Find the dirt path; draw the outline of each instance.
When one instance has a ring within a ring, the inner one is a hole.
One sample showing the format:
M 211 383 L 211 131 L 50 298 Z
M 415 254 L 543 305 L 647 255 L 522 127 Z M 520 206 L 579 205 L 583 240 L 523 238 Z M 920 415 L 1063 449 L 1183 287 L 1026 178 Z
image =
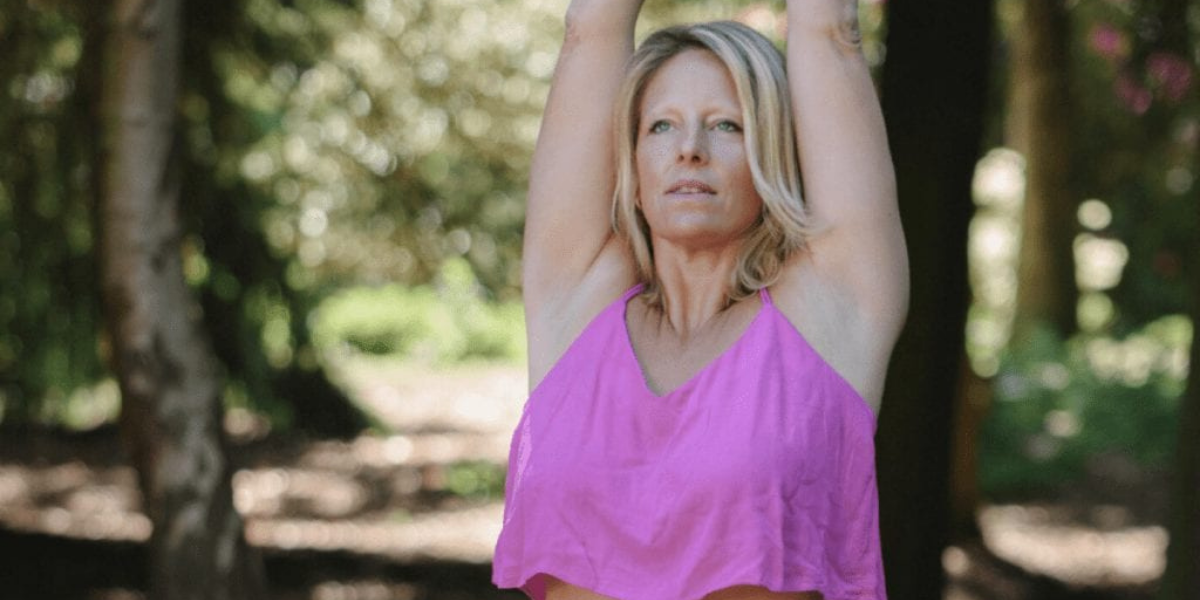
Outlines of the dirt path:
M 436 371 L 365 363 L 345 372 L 352 393 L 391 427 L 391 432 L 340 442 L 242 436 L 235 445 L 235 503 L 247 519 L 247 538 L 264 552 L 275 598 L 288 600 L 522 598 L 520 594 L 495 590 L 490 583 L 490 558 L 501 520 L 503 471 L 512 429 L 520 415 L 525 395 L 524 373 L 519 367 L 480 366 Z M 112 428 L 88 434 L 65 435 L 46 432 L 5 433 L 0 439 L 0 546 L 6 559 L 0 573 L 0 590 L 5 598 L 139 599 L 144 580 L 142 542 L 149 537 L 150 522 L 139 512 L 135 478 L 122 453 Z M 1077 498 L 1065 503 L 1052 501 L 984 507 L 978 515 L 984 542 L 949 547 L 943 560 L 950 583 L 944 600 L 1017 600 L 1079 598 L 1149 600 L 1162 569 L 1167 536 L 1161 526 L 1139 521 L 1120 505 L 1084 505 Z

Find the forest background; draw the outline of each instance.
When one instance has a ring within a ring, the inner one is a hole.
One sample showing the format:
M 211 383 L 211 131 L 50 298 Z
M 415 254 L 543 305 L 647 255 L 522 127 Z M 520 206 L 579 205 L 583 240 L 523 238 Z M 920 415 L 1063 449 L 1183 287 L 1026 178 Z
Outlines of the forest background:
M 0 530 L 27 553 L 133 556 L 136 567 L 10 569 L 0 580 L 9 597 L 103 597 L 102 590 L 169 598 L 211 577 L 210 597 L 262 597 L 283 588 L 297 597 L 380 592 L 387 597 L 485 597 L 485 554 L 460 563 L 421 544 L 457 527 L 492 535 L 503 488 L 506 441 L 523 399 L 524 328 L 520 302 L 520 243 L 529 159 L 561 36 L 565 0 L 250 0 L 238 3 L 2 1 L 0 12 L 0 228 Z M 1198 45 L 1200 9 L 1182 0 L 865 1 L 859 4 L 864 50 L 882 94 L 913 265 L 913 312 L 894 361 L 877 437 L 883 534 L 892 598 L 932 598 L 951 590 L 977 598 L 1092 597 L 1189 598 L 1200 588 L 1200 378 L 1189 377 L 1194 323 L 1200 310 Z M 678 21 L 736 17 L 781 42 L 783 2 L 649 0 L 639 31 Z M 986 523 L 1001 516 L 1065 537 L 1068 523 L 1086 530 L 1091 574 L 1009 550 Z M 360 519 L 396 524 L 407 545 L 339 555 L 339 536 L 296 537 L 305 526 Z M 1153 554 L 1112 559 L 1107 534 L 1145 537 Z M 338 478 L 305 480 L 305 461 L 350 462 Z M 210 530 L 168 539 L 191 509 L 204 515 Z M 202 556 L 233 551 L 236 569 Z M 290 544 L 265 522 L 294 525 Z

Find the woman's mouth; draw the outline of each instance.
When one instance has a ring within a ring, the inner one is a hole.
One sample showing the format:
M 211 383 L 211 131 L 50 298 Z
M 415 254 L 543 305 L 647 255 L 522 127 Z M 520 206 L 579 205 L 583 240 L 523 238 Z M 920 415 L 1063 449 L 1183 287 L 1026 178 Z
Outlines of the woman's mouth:
M 681 180 L 672 185 L 667 191 L 668 194 L 684 194 L 688 195 L 697 194 L 716 194 L 715 190 L 703 182 L 696 180 Z

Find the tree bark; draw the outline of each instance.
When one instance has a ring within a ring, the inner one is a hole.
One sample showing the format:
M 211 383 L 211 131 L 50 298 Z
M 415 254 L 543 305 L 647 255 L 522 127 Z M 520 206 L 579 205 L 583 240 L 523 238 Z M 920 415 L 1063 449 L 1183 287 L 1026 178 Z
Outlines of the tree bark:
M 1168 524 L 1169 538 L 1166 569 L 1160 587 L 1160 600 L 1191 600 L 1200 592 L 1200 243 L 1193 236 L 1185 270 L 1190 286 L 1190 316 L 1193 329 L 1189 367 L 1188 384 L 1184 395 L 1180 400 L 1176 451 L 1172 477 L 1169 520 Z M 1155 7 L 1162 30 L 1161 47 L 1187 57 L 1189 48 L 1195 47 L 1198 33 L 1187 28 L 1188 0 L 1161 0 Z M 1200 91 L 1193 85 L 1189 100 L 1194 114 L 1200 106 Z M 1200 172 L 1200 149 L 1194 142 L 1191 148 L 1194 172 Z
M 114 4 L 113 29 L 108 36 L 107 69 L 103 90 L 103 137 L 100 233 L 103 299 L 113 346 L 113 361 L 122 392 L 121 432 L 139 476 L 144 506 L 154 526 L 150 542 L 150 599 L 252 599 L 266 596 L 260 561 L 244 540 L 242 520 L 232 505 L 231 468 L 223 436 L 220 399 L 221 383 L 196 304 L 184 280 L 180 250 L 178 136 L 177 108 L 182 0 L 120 0 Z
M 948 540 L 953 543 L 982 539 L 977 517 L 981 496 L 978 472 L 979 455 L 978 450 L 980 433 L 992 401 L 991 381 L 980 377 L 973 371 L 964 347 L 961 354 L 958 386 L 951 425 L 950 478 L 950 524 Z
M 968 301 L 967 230 L 973 211 L 971 183 L 981 144 L 989 75 L 993 11 L 991 1 L 965 2 L 958 0 L 893 0 L 888 3 L 888 55 L 882 74 L 882 102 L 896 169 L 901 216 L 904 223 L 912 273 L 911 304 L 908 324 L 898 343 L 890 368 L 877 441 L 882 535 L 889 597 L 899 599 L 941 598 L 944 578 L 941 556 L 948 539 L 950 450 Z
M 1074 269 L 1073 244 L 1077 201 L 1071 187 L 1071 120 L 1074 112 L 1069 79 L 1069 18 L 1062 0 L 1025 0 L 1019 3 L 1021 15 L 1012 31 L 1007 132 L 1008 144 L 1026 158 L 1026 188 L 1019 265 L 1017 308 L 1014 339 L 1023 340 L 1035 327 L 1046 326 L 1065 338 L 1076 330 L 1077 290 Z
M 1169 523 L 1169 543 L 1167 553 L 1167 565 L 1160 588 L 1159 599 L 1164 600 L 1192 600 L 1200 589 L 1200 441 L 1200 388 L 1200 278 L 1193 276 L 1191 317 L 1193 328 L 1188 385 L 1179 407 L 1179 425 L 1172 481 Z M 1200 245 L 1196 246 L 1191 257 L 1193 273 L 1200 271 Z

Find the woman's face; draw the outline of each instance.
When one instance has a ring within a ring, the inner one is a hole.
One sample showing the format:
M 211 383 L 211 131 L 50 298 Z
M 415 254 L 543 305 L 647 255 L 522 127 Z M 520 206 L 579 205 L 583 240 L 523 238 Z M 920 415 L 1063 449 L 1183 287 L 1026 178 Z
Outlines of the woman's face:
M 676 55 L 663 64 L 647 84 L 640 107 L 640 121 L 635 154 L 638 186 L 638 200 L 653 235 L 697 250 L 736 241 L 754 224 L 761 210 L 762 201 L 754 186 L 743 139 L 742 110 L 732 78 L 723 63 L 708 50 L 692 49 Z

